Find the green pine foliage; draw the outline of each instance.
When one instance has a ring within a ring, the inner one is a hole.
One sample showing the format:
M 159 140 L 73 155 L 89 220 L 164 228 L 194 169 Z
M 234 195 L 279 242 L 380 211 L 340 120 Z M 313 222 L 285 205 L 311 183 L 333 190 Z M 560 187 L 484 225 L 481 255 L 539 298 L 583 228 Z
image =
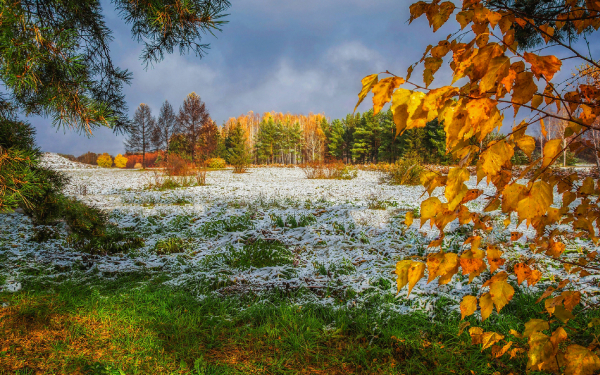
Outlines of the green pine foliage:
M 227 154 L 227 162 L 234 167 L 234 173 L 243 173 L 251 161 L 251 156 L 249 148 L 246 141 L 247 139 L 243 127 L 238 125 L 233 127 L 230 131 L 226 140 Z

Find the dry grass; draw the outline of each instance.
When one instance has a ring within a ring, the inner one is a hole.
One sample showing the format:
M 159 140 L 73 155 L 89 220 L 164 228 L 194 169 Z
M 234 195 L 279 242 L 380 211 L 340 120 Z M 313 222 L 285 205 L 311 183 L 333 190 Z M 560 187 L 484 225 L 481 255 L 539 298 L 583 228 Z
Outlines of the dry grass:
M 303 171 L 308 179 L 351 179 L 356 177 L 357 175 L 356 169 L 352 166 L 340 162 L 332 163 L 327 163 L 315 162 L 311 163 L 301 164 L 300 167 Z

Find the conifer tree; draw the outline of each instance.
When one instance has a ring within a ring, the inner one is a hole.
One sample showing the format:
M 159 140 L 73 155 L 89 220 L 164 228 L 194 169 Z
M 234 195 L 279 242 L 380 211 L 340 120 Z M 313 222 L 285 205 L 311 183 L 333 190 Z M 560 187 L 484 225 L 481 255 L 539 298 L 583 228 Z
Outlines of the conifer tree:
M 231 129 L 226 141 L 227 149 L 227 161 L 234 166 L 234 173 L 243 173 L 251 160 L 250 155 L 250 151 L 247 145 L 247 139 L 243 127 L 238 124 Z

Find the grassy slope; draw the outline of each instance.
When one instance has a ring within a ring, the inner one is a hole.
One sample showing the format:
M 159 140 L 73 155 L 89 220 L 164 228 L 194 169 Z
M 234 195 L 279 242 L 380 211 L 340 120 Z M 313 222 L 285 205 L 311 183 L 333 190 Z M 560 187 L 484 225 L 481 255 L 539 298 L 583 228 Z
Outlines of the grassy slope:
M 251 294 L 222 297 L 209 297 L 199 301 L 186 291 L 177 291 L 163 285 L 159 279 L 140 274 L 131 274 L 109 281 L 98 280 L 88 285 L 63 284 L 51 287 L 41 284 L 26 285 L 27 292 L 0 295 L 0 301 L 9 303 L 9 307 L 0 309 L 0 374 L 68 373 L 111 374 L 169 374 L 306 373 L 341 374 L 363 373 L 434 374 L 494 374 L 523 373 L 526 361 L 522 356 L 513 360 L 491 358 L 488 350 L 481 353 L 479 347 L 471 345 L 468 333 L 457 336 L 461 316 L 446 311 L 443 302 L 438 303 L 434 320 L 422 314 L 400 315 L 378 309 L 381 301 L 374 299 L 369 307 L 336 309 L 315 305 L 299 306 L 293 303 L 294 292 L 277 291 L 259 296 Z M 523 330 L 522 322 L 531 317 L 538 317 L 542 306 L 532 304 L 533 296 L 518 295 L 500 316 L 495 314 L 483 324 L 472 319 L 471 324 L 508 335 L 509 329 Z

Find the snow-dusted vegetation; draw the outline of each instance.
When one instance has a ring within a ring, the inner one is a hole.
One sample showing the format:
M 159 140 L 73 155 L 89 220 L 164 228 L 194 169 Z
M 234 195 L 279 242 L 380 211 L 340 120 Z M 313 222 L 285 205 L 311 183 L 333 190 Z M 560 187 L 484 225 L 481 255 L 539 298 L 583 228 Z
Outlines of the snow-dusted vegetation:
M 4 290 L 17 291 L 28 278 L 46 278 L 52 282 L 76 278 L 84 282 L 89 276 L 112 277 L 120 273 L 142 271 L 166 275 L 165 283 L 193 291 L 200 298 L 209 294 L 228 294 L 277 288 L 286 290 L 306 288 L 309 292 L 302 297 L 318 303 L 338 305 L 343 295 L 344 305 L 355 305 L 374 295 L 384 296 L 390 307 L 401 313 L 414 308 L 429 310 L 436 299 L 446 297 L 456 309 L 462 297 L 480 284 L 477 277 L 471 286 L 467 277 L 456 275 L 451 284 L 443 286 L 421 280 L 407 299 L 405 290 L 396 296 L 395 265 L 399 260 L 426 256 L 428 241 L 438 233 L 427 224 L 421 228 L 418 218 L 407 230 L 403 223 L 406 211 L 418 212 L 420 202 L 427 197 L 422 187 L 381 185 L 379 172 L 360 171 L 353 180 L 308 180 L 300 168 L 254 168 L 243 174 L 232 174 L 231 170 L 209 171 L 206 179 L 207 185 L 162 191 L 147 189 L 158 172 L 110 169 L 83 169 L 57 155 L 45 154 L 45 163 L 67 174 L 72 179 L 66 193 L 110 213 L 111 223 L 144 239 L 142 246 L 120 253 L 90 255 L 73 246 L 66 225 L 62 224 L 54 238 L 45 242 L 33 242 L 34 229 L 29 219 L 19 212 L 0 214 L 0 275 Z M 499 215 L 497 226 L 483 241 L 497 243 L 510 254 L 506 267 L 523 260 L 523 242 L 510 242 L 510 227 L 506 230 Z M 560 266 L 540 257 L 542 281 L 529 291 L 545 290 L 546 282 L 559 273 L 568 278 Z M 447 227 L 448 235 L 442 247 L 447 251 L 458 252 L 466 234 L 453 223 Z M 597 287 L 589 286 L 583 293 L 585 303 L 596 301 Z M 579 248 L 590 245 L 582 238 L 569 244 L 567 250 L 576 254 Z M 469 185 L 476 185 L 473 177 Z

